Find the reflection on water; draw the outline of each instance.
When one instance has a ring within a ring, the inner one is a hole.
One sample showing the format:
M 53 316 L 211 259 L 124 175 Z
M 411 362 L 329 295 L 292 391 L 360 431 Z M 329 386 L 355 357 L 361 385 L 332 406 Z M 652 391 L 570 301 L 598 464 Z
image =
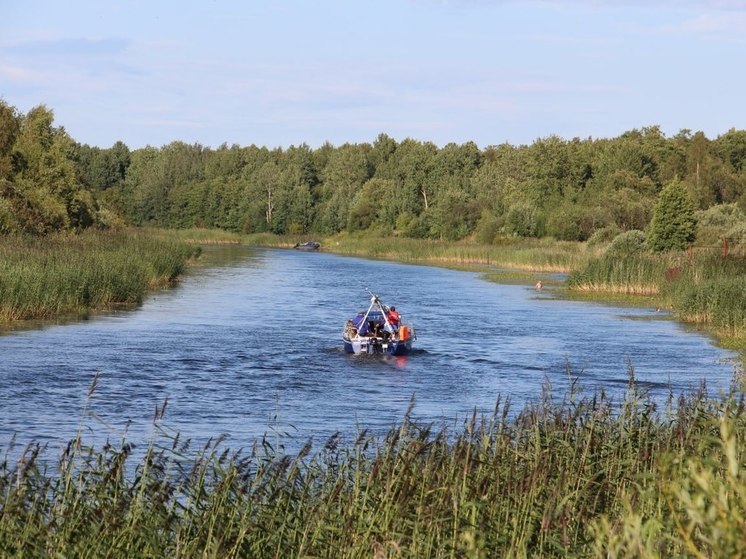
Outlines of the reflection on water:
M 193 270 L 177 288 L 156 292 L 140 308 L 94 317 L 86 321 L 16 332 L 0 336 L 0 359 L 3 388 L 0 398 L 0 446 L 5 446 L 15 432 L 19 440 L 66 441 L 76 433 L 86 402 L 86 392 L 95 371 L 101 378 L 90 406 L 113 431 L 98 427 L 94 437 L 115 436 L 127 429 L 130 440 L 141 441 L 153 434 L 152 419 L 155 407 L 168 398 L 167 424 L 188 436 L 202 440 L 225 432 L 234 446 L 249 446 L 257 436 L 273 430 L 321 440 L 337 430 L 350 435 L 360 427 L 382 432 L 401 419 L 414 396 L 414 417 L 427 421 L 460 422 L 473 412 L 490 413 L 499 394 L 512 399 L 514 409 L 539 398 L 546 383 L 561 397 L 574 376 L 588 393 L 602 386 L 618 397 L 625 389 L 630 365 L 640 383 L 663 401 L 668 394 L 696 389 L 705 378 L 712 393 L 729 388 L 736 356 L 713 346 L 707 338 L 685 329 L 651 310 L 621 308 L 554 299 L 546 290 L 539 294 L 530 286 L 492 284 L 471 273 L 310 253 L 231 246 L 205 249 L 206 265 Z M 416 351 L 411 356 L 386 358 L 344 354 L 340 335 L 344 321 L 367 302 L 366 286 L 394 305 L 417 327 Z

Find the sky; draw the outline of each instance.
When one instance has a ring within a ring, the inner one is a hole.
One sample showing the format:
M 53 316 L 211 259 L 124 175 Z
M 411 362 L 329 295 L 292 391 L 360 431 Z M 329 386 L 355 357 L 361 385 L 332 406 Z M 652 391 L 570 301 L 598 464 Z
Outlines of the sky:
M 23 113 L 42 103 L 55 112 L 55 126 L 63 126 L 76 141 L 105 148 L 121 140 L 132 149 L 179 141 L 211 147 L 236 144 L 275 147 L 373 142 L 381 132 L 399 141 L 409 138 L 443 145 L 473 141 L 481 148 L 504 143 L 523 145 L 553 135 L 563 138 L 614 138 L 629 130 L 658 125 L 668 138 L 684 130 L 703 131 L 711 140 L 733 128 L 746 130 L 746 0 L 521 1 L 485 0 L 0 0 L 0 98 Z

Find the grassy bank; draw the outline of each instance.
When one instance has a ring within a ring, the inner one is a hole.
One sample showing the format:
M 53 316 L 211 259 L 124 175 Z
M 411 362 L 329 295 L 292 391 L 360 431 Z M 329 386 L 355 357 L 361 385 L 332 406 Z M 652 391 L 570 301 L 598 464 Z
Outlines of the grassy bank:
M 652 295 L 659 305 L 673 310 L 682 321 L 704 327 L 730 346 L 742 350 L 746 350 L 746 258 L 739 254 L 732 254 L 725 257 L 710 251 L 698 254 L 676 253 L 657 255 L 640 254 L 621 259 L 607 256 L 595 259 L 573 273 L 567 282 L 570 288 L 579 291 Z
M 244 241 L 243 236 L 232 232 L 216 229 L 197 228 L 179 229 L 161 229 L 144 227 L 139 229 L 153 236 L 164 238 L 170 240 L 183 242 L 196 245 L 217 245 L 240 244 Z
M 80 234 L 59 234 L 42 237 L 0 237 L 0 320 L 7 321 L 31 319 L 44 319 L 108 308 L 139 303 L 148 290 L 167 285 L 182 273 L 188 259 L 198 254 L 199 249 L 164 233 L 131 229 L 122 231 L 87 231 Z
M 590 400 L 571 394 L 559 403 L 547 397 L 515 414 L 506 402 L 498 402 L 493 417 L 475 418 L 454 431 L 405 421 L 379 440 L 362 432 L 352 441 L 333 437 L 317 448 L 308 443 L 298 454 L 286 455 L 262 438 L 249 452 L 233 452 L 216 441 L 197 451 L 162 425 L 162 409 L 157 411 L 152 442 L 137 461 L 129 443 L 92 450 L 79 437 L 68 445 L 51 474 L 41 464 L 46 452 L 32 445 L 19 463 L 0 463 L 0 550 L 4 557 L 351 557 L 742 557 L 745 553 L 746 485 L 744 441 L 746 418 L 742 401 L 711 399 L 704 392 L 683 398 L 674 409 L 661 412 L 632 384 L 623 402 L 611 402 L 601 394 Z
M 323 250 L 343 255 L 394 260 L 411 263 L 428 263 L 442 265 L 483 265 L 521 269 L 533 272 L 556 273 L 568 272 L 585 264 L 593 253 L 586 250 L 584 244 L 540 239 L 511 239 L 500 245 L 483 245 L 466 242 L 451 242 L 395 237 L 373 237 L 366 235 L 341 234 L 333 237 L 320 239 Z M 248 236 L 247 243 L 262 246 L 288 248 L 309 238 L 281 236 L 264 234 Z

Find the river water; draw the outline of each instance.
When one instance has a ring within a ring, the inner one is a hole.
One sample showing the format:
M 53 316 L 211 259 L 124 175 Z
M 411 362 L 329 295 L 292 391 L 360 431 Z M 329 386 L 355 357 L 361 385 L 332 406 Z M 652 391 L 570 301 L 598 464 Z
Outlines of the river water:
M 231 447 L 247 447 L 264 434 L 288 434 L 291 441 L 313 436 L 317 442 L 338 431 L 351 437 L 362 427 L 381 434 L 401 419 L 414 396 L 414 418 L 456 426 L 474 411 L 490 414 L 498 396 L 510 398 L 514 410 L 541 397 L 543 386 L 550 384 L 558 397 L 565 395 L 572 376 L 588 395 L 602 386 L 618 400 L 623 395 L 631 365 L 639 384 L 660 401 L 698 388 L 704 379 L 712 395 L 730 388 L 737 355 L 715 347 L 707 337 L 686 329 L 652 309 L 634 309 L 561 300 L 527 285 L 501 285 L 485 281 L 475 273 L 314 253 L 235 246 L 205 249 L 206 266 L 193 269 L 177 287 L 150 295 L 140 308 L 97 316 L 84 321 L 42 327 L 0 335 L 0 451 L 15 437 L 18 446 L 33 441 L 62 446 L 84 425 L 86 437 L 119 439 L 125 431 L 130 442 L 145 442 L 152 434 L 154 409 L 168 399 L 165 422 L 172 429 L 199 441 L 225 433 Z M 348 355 L 342 352 L 341 332 L 344 321 L 367 303 L 366 286 L 395 306 L 417 329 L 416 351 L 408 357 L 388 358 Z M 85 396 L 95 372 L 100 380 L 90 400 Z M 85 406 L 97 416 L 92 425 Z

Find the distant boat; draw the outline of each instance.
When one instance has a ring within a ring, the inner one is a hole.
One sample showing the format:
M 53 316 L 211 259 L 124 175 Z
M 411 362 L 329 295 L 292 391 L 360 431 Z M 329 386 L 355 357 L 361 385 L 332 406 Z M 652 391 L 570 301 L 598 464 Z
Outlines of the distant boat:
M 394 309 L 383 304 L 377 296 L 371 293 L 370 303 L 367 310 L 358 312 L 355 317 L 346 321 L 344 326 L 343 337 L 345 352 L 355 354 L 405 355 L 411 352 L 413 341 L 417 339 L 413 326 L 404 322 L 400 316 L 398 324 L 392 323 L 389 317 L 389 311 Z
M 313 241 L 309 241 L 304 243 L 298 243 L 293 247 L 298 250 L 313 251 L 320 249 L 320 243 Z

